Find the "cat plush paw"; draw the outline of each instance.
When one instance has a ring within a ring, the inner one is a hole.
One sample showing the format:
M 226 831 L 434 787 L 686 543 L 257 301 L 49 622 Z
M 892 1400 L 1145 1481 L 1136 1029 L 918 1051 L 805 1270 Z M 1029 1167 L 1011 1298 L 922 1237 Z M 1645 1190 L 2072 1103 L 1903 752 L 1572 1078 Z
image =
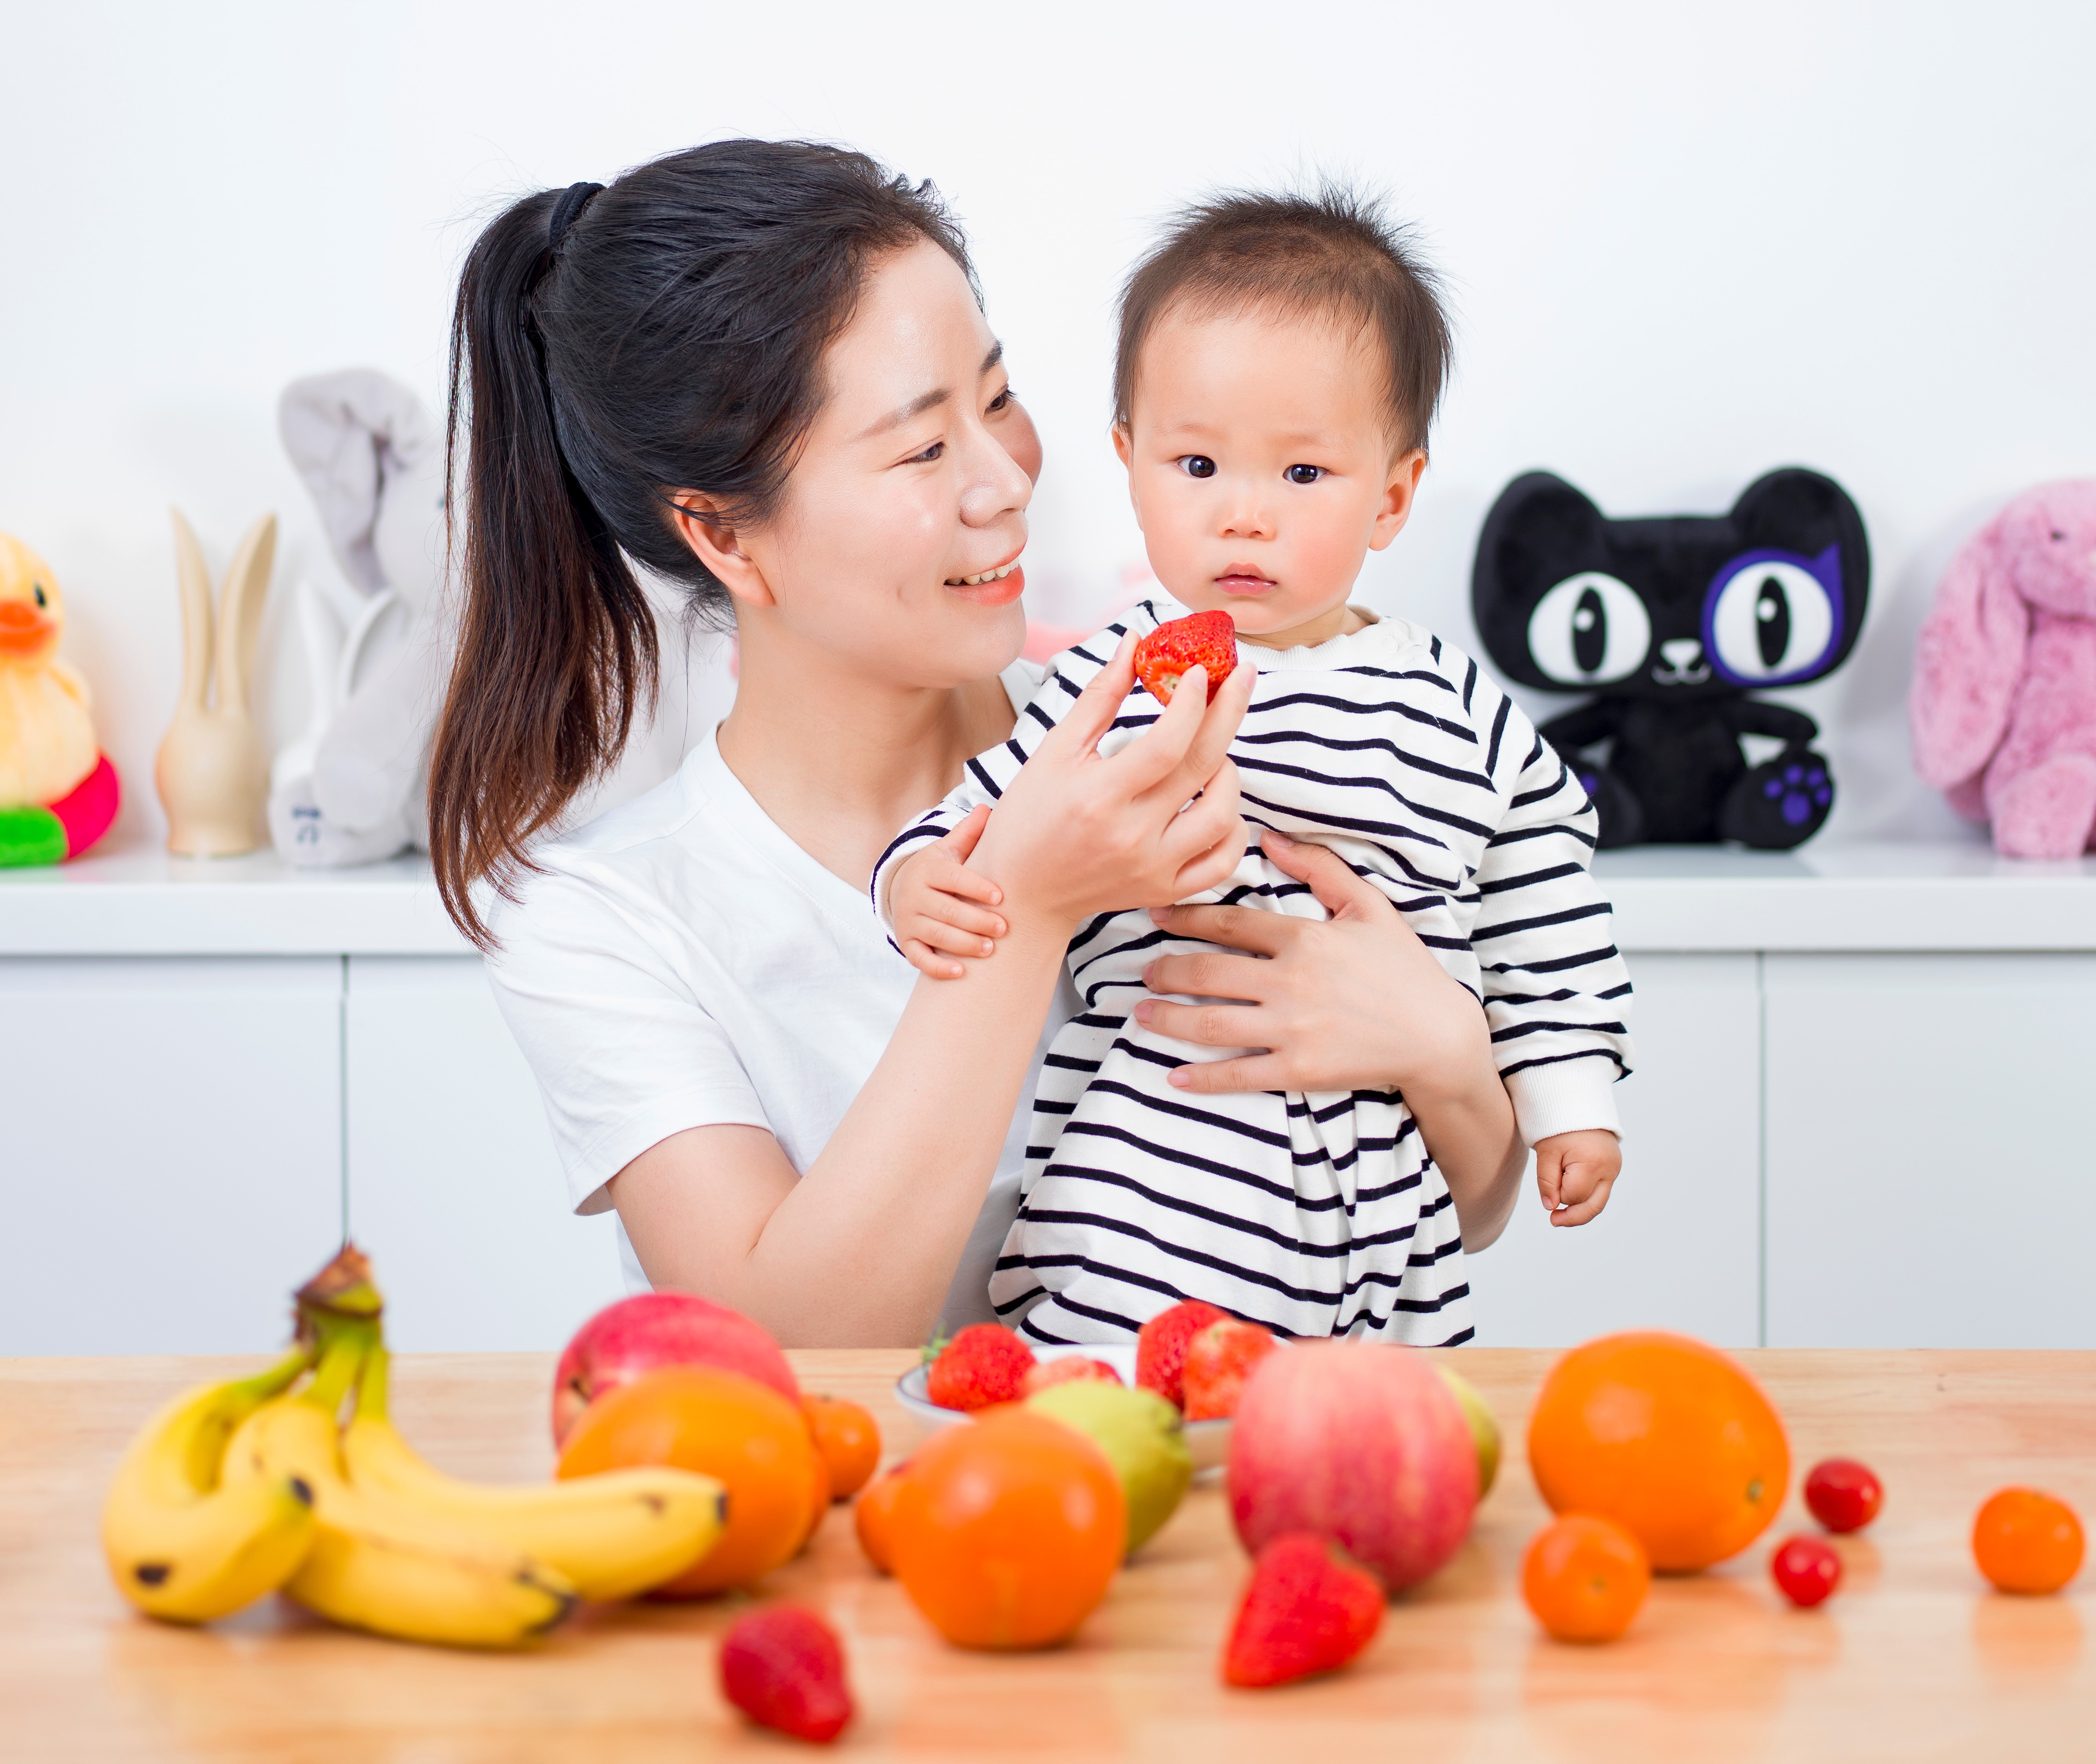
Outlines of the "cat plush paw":
M 1749 770 L 1730 791 L 1719 814 L 1720 836 L 1758 849 L 1788 849 L 1810 837 L 1823 826 L 1831 810 L 1835 787 L 1826 758 L 1809 748 L 1793 748 Z

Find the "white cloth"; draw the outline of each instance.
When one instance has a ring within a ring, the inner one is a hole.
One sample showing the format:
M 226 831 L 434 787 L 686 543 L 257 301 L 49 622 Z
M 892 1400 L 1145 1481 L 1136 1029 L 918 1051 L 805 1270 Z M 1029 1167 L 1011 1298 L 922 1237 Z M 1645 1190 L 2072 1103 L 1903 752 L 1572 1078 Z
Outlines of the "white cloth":
M 1131 1020 L 1148 962 L 1197 942 L 1169 938 L 1137 910 L 1104 915 L 1080 928 L 1068 958 L 1084 1003 L 1055 1041 L 1040 1085 L 1021 1207 L 990 1286 L 998 1312 L 1039 1341 L 1120 1341 L 1175 1299 L 1199 1297 L 1286 1335 L 1356 1335 L 1441 1345 L 1470 1338 L 1467 1282 L 1452 1197 L 1397 1092 L 1187 1095 L 1166 1081 L 1174 1067 L 1234 1052 L 1172 1041 Z M 1526 1138 L 1618 1124 L 1609 1088 L 1628 1065 L 1628 975 L 1612 940 L 1609 910 L 1588 874 L 1595 819 L 1583 790 L 1518 710 L 1470 661 L 1415 625 L 1387 618 L 1353 635 L 1280 653 L 1241 644 L 1238 655 L 1260 677 L 1233 749 L 1247 823 L 1327 845 L 1387 894 L 1451 975 L 1482 999 L 1499 1065 Z M 894 842 L 874 873 L 875 899 L 889 866 L 1002 791 L 1130 631 L 1140 635 L 1186 610 L 1167 601 L 1143 603 L 1056 660 L 1007 744 L 972 760 L 958 790 Z M 1252 845 L 1224 886 L 1195 897 L 1321 919 L 1324 908 Z M 1155 723 L 1159 707 L 1138 688 L 1124 704 L 1103 752 Z
M 488 919 L 502 946 L 487 966 L 496 998 L 535 1074 L 577 1212 L 607 1209 L 604 1184 L 640 1153 L 679 1130 L 714 1124 L 744 1124 L 770 1129 L 797 1171 L 816 1159 L 884 1051 L 917 977 L 889 943 L 857 889 L 823 867 L 766 815 L 723 760 L 710 729 L 666 783 L 535 852 L 544 873 L 526 878 L 517 904 L 494 902 Z M 1045 1030 L 980 1216 L 953 1282 L 942 1322 L 948 1329 L 989 1318 L 988 1273 L 1015 1210 L 1034 1079 L 1048 1042 L 1073 1003 L 1066 985 Z M 1015 708 L 1032 693 L 1041 670 L 1022 662 L 1003 676 Z M 629 1277 L 639 1267 L 622 1242 Z

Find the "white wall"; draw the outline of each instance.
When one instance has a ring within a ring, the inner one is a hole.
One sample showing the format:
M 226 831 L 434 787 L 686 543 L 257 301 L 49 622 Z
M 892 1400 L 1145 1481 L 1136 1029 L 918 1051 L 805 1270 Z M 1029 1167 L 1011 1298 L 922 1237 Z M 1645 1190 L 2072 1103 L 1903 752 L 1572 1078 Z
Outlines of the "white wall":
M 1367 598 L 1414 613 L 1466 644 L 1469 550 L 1483 509 L 1515 471 L 1548 465 L 1620 513 L 1720 508 L 1763 469 L 1797 460 L 1841 478 L 1864 507 L 1877 556 L 1876 605 L 1856 661 L 1797 701 L 1831 722 L 1850 833 L 1914 832 L 1950 823 L 1908 776 L 1901 696 L 1913 633 L 1947 553 L 1997 500 L 2030 481 L 2096 472 L 2096 10 L 2079 5 L 1491 6 L 1448 15 L 1375 4 L 733 6 L 711 0 L 600 7 L 362 0 L 356 7 L 16 4 L 0 20 L 8 99 L 0 108 L 0 525 L 46 552 L 72 596 L 71 653 L 100 689 L 105 742 L 131 780 L 130 836 L 157 834 L 150 761 L 172 703 L 178 638 L 165 509 L 184 508 L 220 566 L 254 513 L 274 507 L 286 522 L 276 610 L 298 573 L 327 567 L 315 523 L 274 439 L 274 397 L 291 376 L 342 365 L 381 365 L 439 400 L 450 283 L 477 219 L 514 192 L 592 177 L 716 134 L 801 134 L 849 141 L 942 186 L 971 229 L 997 324 L 1049 448 L 1029 569 L 1036 616 L 1076 622 L 1107 601 L 1140 549 L 1103 437 L 1111 290 L 1156 216 L 1207 186 L 1330 170 L 1382 185 L 1421 226 L 1456 287 L 1461 364 L 1415 526 L 1370 568 Z M 305 691 L 279 619 L 268 701 L 280 730 L 296 727 Z

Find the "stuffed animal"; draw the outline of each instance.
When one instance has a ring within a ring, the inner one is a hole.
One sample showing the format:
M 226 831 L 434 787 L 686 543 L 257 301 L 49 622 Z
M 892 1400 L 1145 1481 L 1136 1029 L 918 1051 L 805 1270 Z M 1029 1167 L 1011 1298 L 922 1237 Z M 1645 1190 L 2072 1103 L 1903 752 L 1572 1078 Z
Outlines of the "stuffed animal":
M 451 649 L 438 617 L 445 550 L 443 439 L 413 392 L 375 369 L 353 369 L 294 381 L 280 400 L 278 427 L 286 452 L 312 494 L 346 585 L 302 586 L 298 609 L 312 675 L 312 715 L 306 733 L 280 753 L 272 770 L 268 819 L 273 845 L 290 863 L 328 867 L 375 861 L 427 843 L 426 798 L 428 752 Z
M 64 631 L 64 602 L 56 579 L 46 561 L 20 542 L 0 533 L 0 867 L 53 865 L 77 855 L 101 837 L 114 819 L 120 801 L 117 775 L 96 741 L 87 685 L 57 654 Z
M 1919 775 L 1967 818 L 1991 824 L 1995 849 L 2008 857 L 2070 858 L 2096 845 L 2096 479 L 2063 481 L 2031 490 L 2010 504 L 1965 547 L 1950 567 L 1920 634 L 1910 706 L 1914 751 Z
M 1753 848 L 1788 849 L 1815 833 L 1831 810 L 1835 785 L 1811 717 L 1751 696 L 1759 688 L 1800 684 L 1828 675 L 1849 656 L 1863 623 L 1871 567 L 1865 530 L 1856 505 L 1836 482 L 1810 470 L 1788 467 L 1758 478 L 1724 515 L 1609 519 L 1574 487 L 1548 473 L 1529 473 L 1508 485 L 1485 519 L 1472 579 L 1474 618 L 1491 658 L 1515 682 L 1557 692 L 1591 691 L 1589 701 L 1541 725 L 1541 733 L 1570 761 L 1596 806 L 1601 846 L 1736 841 Z M 1750 766 L 1740 739 L 1771 736 L 1784 744 L 1775 758 Z M 1605 742 L 1605 760 L 1588 757 Z

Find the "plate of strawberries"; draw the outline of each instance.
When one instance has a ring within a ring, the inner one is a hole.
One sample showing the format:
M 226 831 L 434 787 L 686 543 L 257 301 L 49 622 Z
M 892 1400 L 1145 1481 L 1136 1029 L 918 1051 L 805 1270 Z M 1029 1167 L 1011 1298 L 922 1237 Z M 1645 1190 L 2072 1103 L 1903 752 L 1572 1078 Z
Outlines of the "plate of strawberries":
M 923 1362 L 897 1381 L 897 1399 L 912 1417 L 930 1428 L 949 1426 L 995 1404 L 1023 1401 L 1059 1383 L 1077 1379 L 1101 1379 L 1151 1390 L 1179 1408 L 1184 1418 L 1184 1437 L 1197 1471 L 1220 1465 L 1226 1456 L 1230 1428 L 1246 1378 L 1259 1360 L 1282 1343 L 1273 1333 L 1202 1301 L 1187 1299 L 1146 1321 L 1133 1343 L 1036 1345 L 999 1324 L 974 1324 L 927 1348 Z

